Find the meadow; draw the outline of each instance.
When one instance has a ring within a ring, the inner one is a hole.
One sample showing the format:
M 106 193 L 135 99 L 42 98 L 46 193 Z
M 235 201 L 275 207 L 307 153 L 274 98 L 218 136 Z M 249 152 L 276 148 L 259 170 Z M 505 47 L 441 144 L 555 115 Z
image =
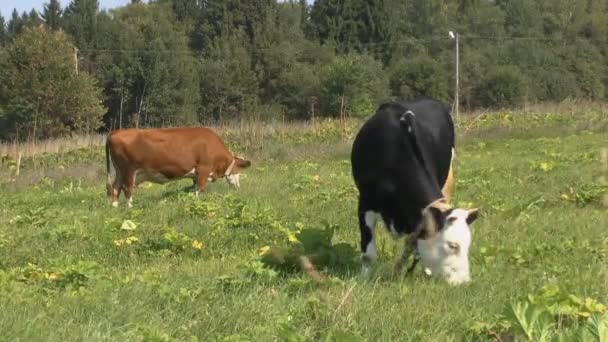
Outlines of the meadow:
M 362 121 L 326 121 L 291 127 L 226 127 L 219 129 L 230 147 L 254 163 L 241 177 L 241 189 L 232 189 L 223 181 L 211 184 L 207 193 L 195 198 L 187 180 L 161 185 L 144 183 L 134 192 L 134 208 L 128 210 L 122 198 L 118 209 L 112 209 L 105 193 L 105 164 L 101 146 L 24 158 L 19 176 L 14 178 L 15 160 L 3 158 L 0 174 L 0 340 L 15 341 L 484 341 L 533 340 L 606 340 L 608 333 L 608 238 L 605 232 L 608 225 L 608 172 L 602 164 L 601 150 L 608 148 L 608 118 L 604 111 L 588 111 L 561 113 L 534 113 L 500 112 L 462 118 L 458 123 L 455 205 L 480 207 L 482 216 L 474 223 L 471 253 L 472 283 L 457 288 L 427 277 L 419 267 L 410 276 L 392 274 L 392 266 L 403 246 L 378 228 L 379 259 L 370 279 L 360 277 L 358 222 L 356 216 L 357 193 L 350 174 L 350 143 Z M 300 255 L 308 256 L 323 279 L 299 265 Z

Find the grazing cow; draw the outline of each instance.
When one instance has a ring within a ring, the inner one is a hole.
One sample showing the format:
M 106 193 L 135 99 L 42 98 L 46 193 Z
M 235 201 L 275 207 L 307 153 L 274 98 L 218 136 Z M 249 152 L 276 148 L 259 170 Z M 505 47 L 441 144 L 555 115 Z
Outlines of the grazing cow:
M 389 102 L 381 105 L 373 116 L 363 124 L 353 143 L 351 157 L 352 174 L 359 193 L 358 216 L 360 226 L 363 272 L 367 274 L 376 256 L 374 229 L 379 216 L 395 239 L 409 234 L 403 254 L 395 266 L 398 272 L 412 251 L 416 249 L 427 273 L 444 278 L 453 285 L 470 281 L 468 254 L 471 238 L 469 225 L 477 218 L 478 209 L 469 210 L 452 208 L 449 204 L 453 190 L 452 162 L 454 158 L 455 136 L 453 123 L 447 106 L 432 99 L 424 98 L 409 102 Z M 409 271 L 414 268 L 418 260 L 418 255 Z
M 111 198 L 113 207 L 117 207 L 119 194 L 123 189 L 128 207 L 132 207 L 132 196 L 133 188 L 140 183 L 147 181 L 161 184 L 178 179 L 187 178 L 193 179 L 197 196 L 200 191 L 205 191 L 208 181 L 214 181 L 225 176 L 229 184 L 236 187 L 240 187 L 239 176 L 240 170 L 251 166 L 250 161 L 233 156 L 228 150 L 218 135 L 210 129 L 205 127 L 194 127 L 190 128 L 134 129 L 117 130 L 110 133 L 106 142 L 106 165 L 108 177 L 107 190 L 108 194 Z M 112 180 L 112 169 L 116 172 Z

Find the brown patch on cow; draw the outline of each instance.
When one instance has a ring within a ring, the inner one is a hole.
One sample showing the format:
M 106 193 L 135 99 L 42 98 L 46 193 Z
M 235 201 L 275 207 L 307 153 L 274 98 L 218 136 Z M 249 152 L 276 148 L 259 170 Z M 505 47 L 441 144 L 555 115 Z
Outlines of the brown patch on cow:
M 108 180 L 108 192 L 112 199 L 112 203 L 115 207 L 122 190 L 129 205 L 134 187 L 141 182 L 148 181 L 155 183 L 164 183 L 183 178 L 192 178 L 195 182 L 196 191 L 205 192 L 210 175 L 214 179 L 225 177 L 228 174 L 236 174 L 251 165 L 250 161 L 233 156 L 218 135 L 208 127 L 184 127 L 182 128 L 145 129 L 133 129 L 117 130 L 110 133 L 107 139 L 106 147 Z M 114 180 L 110 177 L 111 166 L 115 172 Z
M 422 211 L 422 217 L 421 221 L 416 229 L 414 233 L 410 234 L 412 239 L 413 239 L 412 244 L 418 239 L 430 239 L 436 234 L 440 227 L 438 226 L 437 217 L 442 216 L 453 208 L 445 198 L 441 198 L 433 202 L 428 205 Z
M 448 173 L 447 178 L 442 189 L 442 193 L 444 198 L 447 203 L 451 203 L 451 201 L 454 191 L 455 185 L 455 181 L 453 168 L 454 160 L 454 154 L 452 154 L 452 158 L 450 162 L 450 165 Z

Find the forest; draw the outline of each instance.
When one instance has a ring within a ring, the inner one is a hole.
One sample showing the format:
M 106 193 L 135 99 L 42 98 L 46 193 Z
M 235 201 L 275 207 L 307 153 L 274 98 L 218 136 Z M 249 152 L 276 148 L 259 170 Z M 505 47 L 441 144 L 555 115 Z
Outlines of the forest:
M 102 11 L 98 0 L 72 0 L 64 7 L 56 0 L 49 0 L 41 11 L 0 13 L 0 141 L 30 141 L 130 127 L 154 127 L 209 124 L 234 120 L 284 121 L 309 120 L 314 117 L 364 117 L 372 113 L 381 100 L 430 96 L 454 104 L 456 41 L 448 32 L 457 33 L 459 44 L 459 105 L 462 110 L 514 108 L 529 103 L 559 102 L 566 99 L 605 100 L 608 96 L 608 1 L 597 0 L 320 0 L 311 1 L 169 0 L 133 1 L 122 7 Z

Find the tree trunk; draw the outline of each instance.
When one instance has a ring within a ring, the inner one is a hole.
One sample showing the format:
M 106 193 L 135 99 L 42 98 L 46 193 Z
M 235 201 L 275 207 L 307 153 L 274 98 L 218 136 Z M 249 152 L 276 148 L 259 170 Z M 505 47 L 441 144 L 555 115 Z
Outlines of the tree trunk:
M 146 89 L 146 84 L 145 82 L 143 88 L 139 103 L 136 120 L 135 124 L 136 128 L 139 128 L 139 123 L 143 106 L 145 93 Z
M 119 124 L 118 122 L 119 129 L 122 129 L 122 124 L 123 110 L 124 92 L 124 88 L 122 82 L 121 83 L 121 89 L 119 111 Z

